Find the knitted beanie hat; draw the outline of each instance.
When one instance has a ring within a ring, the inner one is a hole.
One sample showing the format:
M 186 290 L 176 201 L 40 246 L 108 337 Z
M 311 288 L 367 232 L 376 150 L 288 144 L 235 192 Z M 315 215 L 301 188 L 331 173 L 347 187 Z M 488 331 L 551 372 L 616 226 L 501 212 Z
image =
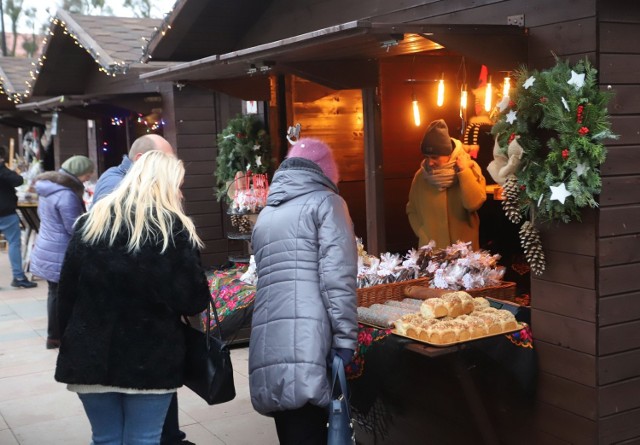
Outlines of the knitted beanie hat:
M 323 142 L 319 140 L 311 138 L 300 138 L 290 150 L 287 157 L 290 158 L 297 157 L 304 158 L 313 162 L 319 166 L 323 172 L 334 184 L 338 183 L 339 177 L 338 168 L 333 156 L 331 149 Z
M 443 119 L 439 119 L 430 123 L 423 138 L 421 145 L 421 150 L 424 156 L 447 156 L 451 154 L 454 146 L 449 134 L 447 125 Z
M 92 161 L 88 158 L 84 156 L 80 155 L 76 155 L 67 159 L 62 165 L 62 169 L 75 176 L 78 177 L 88 173 L 92 173 L 94 170 L 94 165 Z

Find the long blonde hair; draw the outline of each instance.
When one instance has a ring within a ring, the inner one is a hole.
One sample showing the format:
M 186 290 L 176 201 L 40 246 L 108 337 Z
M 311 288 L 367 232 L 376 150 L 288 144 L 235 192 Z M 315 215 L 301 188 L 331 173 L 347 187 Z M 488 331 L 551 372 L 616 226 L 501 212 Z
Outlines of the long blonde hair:
M 125 233 L 128 237 L 127 248 L 129 252 L 139 251 L 140 247 L 148 241 L 156 242 L 162 240 L 162 253 L 166 250 L 173 238 L 172 228 L 177 219 L 181 222 L 194 246 L 202 247 L 203 243 L 197 235 L 193 222 L 184 214 L 180 190 L 185 171 L 182 161 L 171 155 L 155 150 L 144 154 L 136 161 L 115 190 L 97 202 L 90 211 L 81 231 L 83 241 L 93 245 L 106 240 L 109 246 L 113 245 L 119 233 Z

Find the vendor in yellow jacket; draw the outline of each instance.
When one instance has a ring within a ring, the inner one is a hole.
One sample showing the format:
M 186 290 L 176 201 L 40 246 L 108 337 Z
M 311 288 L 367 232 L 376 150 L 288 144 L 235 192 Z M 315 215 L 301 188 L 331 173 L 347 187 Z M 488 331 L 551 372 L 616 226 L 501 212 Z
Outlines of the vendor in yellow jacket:
M 458 241 L 471 241 L 474 249 L 479 249 L 479 218 L 477 211 L 482 205 L 486 198 L 485 179 L 478 164 L 472 160 L 459 140 L 450 138 L 445 120 L 440 119 L 430 123 L 421 143 L 421 150 L 424 156 L 424 160 L 415 175 L 411 186 L 407 208 L 410 225 L 419 239 L 419 246 L 427 244 L 431 240 L 435 240 L 437 248 L 443 248 Z

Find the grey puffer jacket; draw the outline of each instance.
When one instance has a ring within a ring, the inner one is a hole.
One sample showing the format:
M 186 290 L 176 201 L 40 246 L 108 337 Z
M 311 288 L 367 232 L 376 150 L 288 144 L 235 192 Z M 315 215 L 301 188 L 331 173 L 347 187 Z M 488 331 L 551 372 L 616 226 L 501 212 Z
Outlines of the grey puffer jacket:
M 262 414 L 299 408 L 308 403 L 319 406 L 327 406 L 330 400 L 330 388 L 327 371 L 327 359 L 331 348 L 355 349 L 357 336 L 356 299 L 357 250 L 352 224 L 345 201 L 337 194 L 337 187 L 326 177 L 315 163 L 302 158 L 291 158 L 284 161 L 276 173 L 271 185 L 266 207 L 260 213 L 253 232 L 252 241 L 258 274 L 257 291 L 253 315 L 249 357 L 250 389 L 253 407 Z

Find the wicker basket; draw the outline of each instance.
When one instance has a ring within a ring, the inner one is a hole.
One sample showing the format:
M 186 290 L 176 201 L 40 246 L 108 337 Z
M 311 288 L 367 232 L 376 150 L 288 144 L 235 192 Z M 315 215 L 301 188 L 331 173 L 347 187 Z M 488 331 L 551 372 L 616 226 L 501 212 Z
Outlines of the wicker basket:
M 401 300 L 407 297 L 403 294 L 406 286 L 427 286 L 429 281 L 427 277 L 411 280 L 379 285 L 366 288 L 361 288 L 357 289 L 358 306 L 368 307 L 376 303 L 381 304 L 390 300 Z M 516 283 L 512 282 L 502 282 L 500 285 L 466 290 L 472 297 L 488 297 L 510 301 L 513 301 L 516 295 Z
M 373 286 L 365 288 L 357 288 L 357 294 L 358 306 L 368 307 L 376 303 L 383 303 L 390 300 L 400 300 L 407 297 L 404 294 L 404 288 L 413 285 L 427 285 L 429 280 L 426 278 L 419 278 L 417 279 L 409 280 L 392 283 Z

